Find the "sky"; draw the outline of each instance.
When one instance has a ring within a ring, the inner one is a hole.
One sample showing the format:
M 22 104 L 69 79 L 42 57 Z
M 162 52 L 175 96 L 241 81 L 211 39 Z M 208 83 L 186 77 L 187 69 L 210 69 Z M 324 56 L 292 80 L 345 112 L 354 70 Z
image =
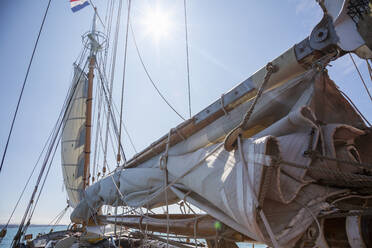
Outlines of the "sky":
M 314 0 L 259 1 L 189 0 L 187 4 L 189 41 L 191 96 L 192 115 L 196 114 L 229 90 L 288 49 L 308 36 L 323 14 Z M 89 6 L 76 13 L 72 13 L 67 0 L 59 1 L 53 0 L 51 5 L 33 62 L 3 169 L 0 174 L 0 223 L 6 222 L 56 120 L 64 100 L 72 78 L 72 65 L 82 48 L 81 37 L 90 27 L 94 10 Z M 133 0 L 131 18 L 138 45 L 148 70 L 158 87 L 177 110 L 184 116 L 188 117 L 187 82 L 183 0 Z M 23 80 L 48 0 L 32 1 L 0 1 L 0 107 L 0 151 L 3 151 Z M 129 35 L 126 79 L 125 84 L 123 119 L 138 152 L 183 121 L 168 108 L 154 90 L 144 72 L 136 53 L 132 37 Z M 60 151 L 58 150 L 33 220 L 33 224 L 46 224 L 66 206 L 66 193 L 63 189 L 62 171 L 60 165 Z M 336 61 L 328 68 L 331 79 L 350 97 L 369 121 L 372 121 L 371 103 L 349 57 L 345 56 Z M 123 72 L 123 60 L 127 7 L 124 1 L 119 35 L 118 54 L 114 84 L 114 101 L 119 104 Z M 146 17 L 157 9 L 168 19 L 170 27 L 165 35 L 157 38 Z M 11 223 L 19 223 L 32 191 L 35 180 L 32 181 Z M 370 89 L 372 85 L 365 62 L 354 57 Z M 101 19 L 105 18 L 107 0 L 95 0 Z M 123 141 L 126 154 L 129 158 L 135 153 L 124 134 Z M 70 223 L 67 214 L 63 219 L 63 223 Z

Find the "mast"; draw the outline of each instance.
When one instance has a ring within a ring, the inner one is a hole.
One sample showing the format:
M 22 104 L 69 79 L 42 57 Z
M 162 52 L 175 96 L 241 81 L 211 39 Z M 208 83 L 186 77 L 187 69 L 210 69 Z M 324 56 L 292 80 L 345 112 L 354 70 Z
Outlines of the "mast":
M 86 130 L 85 142 L 84 155 L 84 165 L 83 186 L 84 190 L 89 184 L 90 170 L 90 163 L 91 143 L 92 111 L 93 89 L 94 70 L 96 59 L 96 52 L 98 48 L 98 44 L 94 37 L 96 32 L 96 10 L 94 14 L 91 33 L 88 36 L 90 40 L 90 52 L 89 61 L 88 84 L 87 94 L 86 107 L 86 120 L 85 124 Z

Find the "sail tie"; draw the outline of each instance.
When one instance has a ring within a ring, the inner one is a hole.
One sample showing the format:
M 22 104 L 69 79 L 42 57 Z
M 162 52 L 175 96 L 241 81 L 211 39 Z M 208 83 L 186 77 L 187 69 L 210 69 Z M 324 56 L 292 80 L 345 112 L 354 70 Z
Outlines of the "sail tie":
M 225 107 L 224 100 L 224 98 L 225 94 L 222 94 L 220 98 L 221 108 L 223 111 L 226 117 L 227 114 L 228 116 L 228 113 Z
M 249 177 L 247 177 L 247 182 L 248 188 L 251 192 L 252 197 L 261 218 L 266 229 L 267 233 L 268 233 L 274 248 L 280 248 L 280 247 L 276 239 L 269 222 L 268 221 L 263 211 L 262 206 L 260 206 L 260 202 L 262 202 L 257 199 L 261 197 L 259 195 L 258 198 L 253 188 L 252 182 L 251 182 Z M 240 157 L 242 162 L 247 169 L 249 167 L 248 166 L 243 153 L 243 143 L 241 140 L 241 138 L 239 134 L 237 137 L 237 144 Z M 265 180 L 269 180 L 266 176 Z M 269 166 L 272 167 L 272 166 L 273 165 Z
M 272 74 L 278 71 L 278 67 L 277 66 L 272 64 L 272 62 L 269 62 L 266 66 L 266 71 L 267 71 L 263 81 L 259 89 L 258 90 L 255 98 L 254 101 L 246 113 L 241 123 L 229 133 L 226 137 L 224 142 L 224 146 L 227 151 L 232 151 L 237 145 L 237 139 L 242 133 L 248 129 L 248 122 L 253 112 L 255 107 L 265 88 L 265 87 L 270 79 Z
M 164 170 L 164 190 L 166 206 L 167 227 L 167 248 L 168 248 L 169 244 L 169 228 L 170 230 L 169 223 L 169 211 L 168 196 L 168 192 L 167 188 L 168 184 L 168 172 L 167 167 L 168 153 L 171 140 L 171 136 L 173 131 L 173 129 L 171 129 L 168 134 L 168 138 L 167 138 L 165 151 L 163 155 L 161 156 L 160 161 L 160 169 L 163 170 Z

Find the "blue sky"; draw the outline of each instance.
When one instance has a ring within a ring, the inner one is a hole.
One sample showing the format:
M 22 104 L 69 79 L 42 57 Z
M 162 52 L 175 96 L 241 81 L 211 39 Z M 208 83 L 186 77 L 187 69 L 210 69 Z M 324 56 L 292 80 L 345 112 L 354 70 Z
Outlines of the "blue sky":
M 308 35 L 321 18 L 321 12 L 314 0 L 258 1 L 188 0 L 188 5 L 192 114 L 196 113 L 276 57 Z M 74 14 L 70 10 L 68 0 L 52 2 L 31 70 L 9 148 L 5 164 L 0 176 L 0 224 L 6 221 L 41 150 L 46 139 L 56 120 L 72 78 L 72 64 L 80 52 L 81 46 L 81 35 L 89 29 L 93 12 L 90 6 Z M 132 22 L 140 50 L 151 75 L 167 98 L 182 115 L 187 116 L 188 111 L 187 98 L 187 82 L 182 0 L 133 0 Z M 35 1 L 0 1 L 0 73 L 1 77 L 0 90 L 0 152 L 4 149 L 6 139 L 22 82 L 47 2 L 47 0 Z M 134 141 L 137 150 L 141 150 L 181 122 L 180 118 L 171 111 L 158 96 L 150 84 L 141 66 L 130 35 L 128 49 L 128 62 L 124 106 L 124 121 Z M 66 206 L 66 194 L 63 190 L 62 175 L 60 165 L 60 151 L 58 151 L 37 210 L 33 219 L 34 223 L 47 223 Z M 335 62 L 329 69 L 330 76 L 343 91 L 347 93 L 368 119 L 372 120 L 371 103 L 348 56 L 344 56 Z M 172 26 L 167 37 L 156 41 L 146 30 L 142 23 L 147 11 L 157 6 L 169 16 Z M 122 74 L 126 11 L 123 12 L 119 38 L 118 61 L 116 67 L 114 99 L 118 104 Z M 11 222 L 19 222 L 32 189 L 31 185 L 27 194 Z M 354 56 L 369 86 L 371 86 L 365 62 Z M 103 19 L 105 15 L 106 0 L 94 0 Z M 125 135 L 123 140 L 126 153 L 129 158 L 134 153 Z M 69 223 L 68 216 L 62 221 Z

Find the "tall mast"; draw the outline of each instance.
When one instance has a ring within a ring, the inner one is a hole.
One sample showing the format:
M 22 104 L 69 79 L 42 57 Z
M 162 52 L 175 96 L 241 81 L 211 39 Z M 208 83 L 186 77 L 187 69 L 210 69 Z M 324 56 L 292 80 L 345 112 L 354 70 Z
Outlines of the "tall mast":
M 90 164 L 91 142 L 91 138 L 92 116 L 92 108 L 93 92 L 93 88 L 94 70 L 96 59 L 96 53 L 99 45 L 95 39 L 96 33 L 96 10 L 93 19 L 92 28 L 91 32 L 88 36 L 90 40 L 90 52 L 89 61 L 88 84 L 87 94 L 86 107 L 86 120 L 85 124 L 86 130 L 84 156 L 84 172 L 83 181 L 84 189 L 89 185 L 90 169 Z

